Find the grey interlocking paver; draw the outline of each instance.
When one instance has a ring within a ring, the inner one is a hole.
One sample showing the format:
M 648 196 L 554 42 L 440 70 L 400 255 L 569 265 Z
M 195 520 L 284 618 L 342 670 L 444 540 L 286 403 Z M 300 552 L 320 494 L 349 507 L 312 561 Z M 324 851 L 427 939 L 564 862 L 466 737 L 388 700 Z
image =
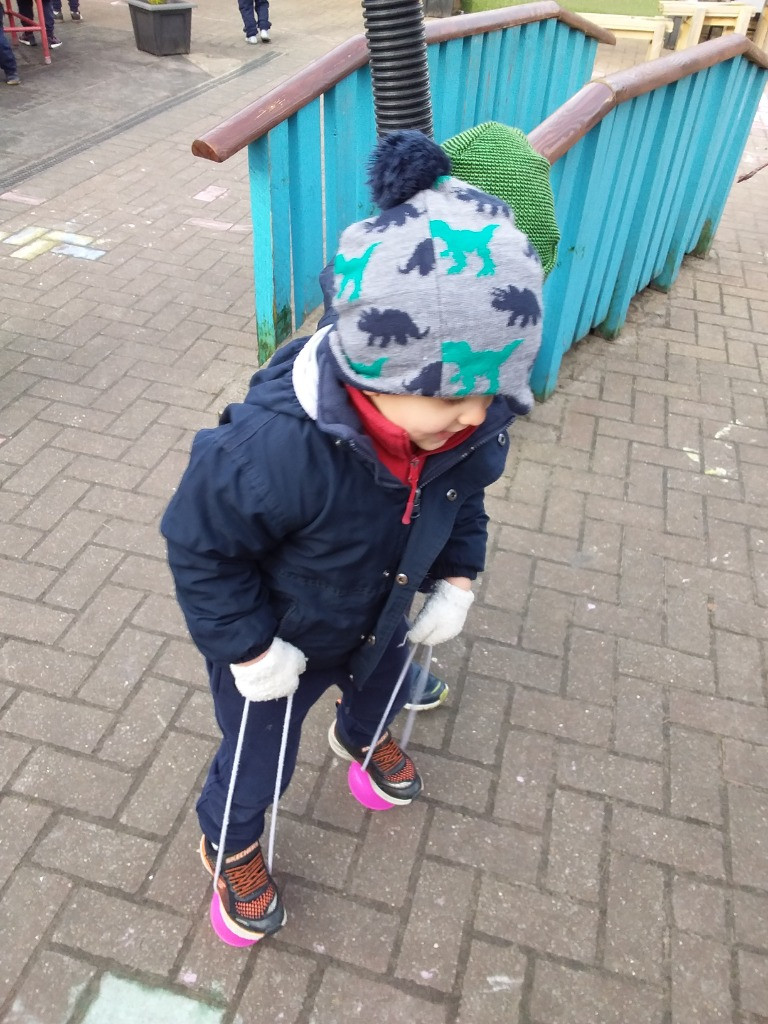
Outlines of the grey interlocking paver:
M 768 1004 L 768 782 L 768 529 L 766 170 L 734 187 L 712 251 L 705 260 L 687 259 L 670 294 L 647 291 L 634 300 L 623 332 L 611 343 L 592 338 L 566 356 L 556 394 L 513 430 L 507 473 L 489 492 L 490 560 L 463 638 L 436 651 L 434 667 L 452 686 L 447 706 L 419 718 L 412 743 L 426 781 L 424 798 L 408 810 L 372 816 L 349 797 L 345 766 L 328 752 L 332 694 L 308 716 L 295 777 L 280 807 L 275 870 L 290 914 L 285 931 L 267 944 L 241 952 L 217 942 L 208 923 L 209 881 L 199 864 L 194 799 L 218 735 L 202 660 L 189 641 L 175 601 L 157 523 L 186 459 L 193 434 L 241 395 L 256 363 L 246 159 L 215 165 L 191 158 L 190 140 L 360 28 L 358 0 L 275 7 L 275 41 L 270 49 L 243 46 L 236 9 L 226 0 L 210 0 L 195 12 L 192 56 L 159 62 L 134 50 L 124 6 L 90 5 L 85 26 L 61 26 L 65 44 L 47 70 L 24 52 L 23 96 L 41 113 L 22 139 L 29 170 L 13 187 L 40 202 L 31 207 L 0 196 L 0 227 L 7 233 L 32 225 L 87 234 L 105 254 L 93 263 L 46 253 L 27 263 L 0 251 L 0 816 L 0 928 L 14 939 L 0 952 L 0 1017 L 14 1024 L 100 1024 L 113 1018 L 109 1000 L 148 1000 L 163 1019 L 236 1022 L 503 1024 L 762 1024 Z M 97 138 L 80 90 L 85 58 L 115 131 Z M 762 104 L 743 164 L 752 170 L 768 159 L 768 117 Z M 117 73 L 134 81 L 143 120 L 126 128 Z M 19 153 L 2 154 L 0 176 L 14 170 Z M 207 204 L 196 197 L 212 184 L 225 191 Z M 64 131 L 83 148 L 63 155 Z M 631 64 L 632 44 L 622 44 L 618 59 Z

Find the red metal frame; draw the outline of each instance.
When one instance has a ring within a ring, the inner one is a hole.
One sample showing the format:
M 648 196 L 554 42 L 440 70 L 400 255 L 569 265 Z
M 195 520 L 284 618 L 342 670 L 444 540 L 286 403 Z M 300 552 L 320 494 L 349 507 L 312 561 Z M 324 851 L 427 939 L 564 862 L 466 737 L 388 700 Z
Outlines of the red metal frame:
M 42 49 L 45 64 L 50 65 L 51 61 L 50 51 L 44 19 L 42 0 L 33 0 L 37 13 L 37 22 L 28 19 L 12 9 L 11 0 L 5 0 L 4 9 L 8 20 L 3 30 L 11 36 L 12 45 L 17 45 L 16 36 L 27 31 L 38 31 L 41 37 Z M 14 25 L 15 20 L 19 22 L 18 26 Z

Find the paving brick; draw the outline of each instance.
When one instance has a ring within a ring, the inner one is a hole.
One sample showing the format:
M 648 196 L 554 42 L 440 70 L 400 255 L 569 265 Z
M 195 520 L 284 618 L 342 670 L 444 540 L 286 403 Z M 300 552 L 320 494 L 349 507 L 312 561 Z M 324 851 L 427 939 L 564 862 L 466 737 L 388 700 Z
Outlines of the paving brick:
M 764 1016 L 768 1001 L 768 957 L 750 951 L 740 950 L 738 954 L 738 970 L 740 982 L 741 1006 L 745 1011 Z
M 107 818 L 111 816 L 129 788 L 131 781 L 130 776 L 105 765 L 99 764 L 90 759 L 39 746 L 32 754 L 13 783 L 14 790 L 20 793 L 73 809 Z
M 531 999 L 531 1014 L 538 1021 L 546 1021 L 551 1024 L 623 1024 L 630 1018 L 635 1024 L 661 1024 L 664 1019 L 664 999 L 660 989 L 602 972 L 577 970 L 569 966 L 538 960 L 536 964 Z
M 600 887 L 600 862 L 603 839 L 604 808 L 602 802 L 579 794 L 557 790 L 554 796 L 547 852 L 546 885 L 548 889 L 565 894 L 573 898 L 593 902 L 598 899 Z
M 464 809 L 476 814 L 484 814 L 489 807 L 490 795 L 496 772 L 475 765 L 420 751 L 415 757 L 419 771 L 424 782 L 424 790 L 426 795 L 456 809 Z
M 573 599 L 568 595 L 560 594 L 554 591 L 534 586 L 531 590 L 522 633 L 523 645 L 530 650 L 545 654 L 560 656 L 564 653 L 568 627 L 573 618 Z
M 617 752 L 658 761 L 664 757 L 664 713 L 662 688 L 655 683 L 639 679 L 619 677 L 616 682 L 616 695 L 614 733 L 614 747 Z
M 0 788 L 3 788 L 32 748 L 28 743 L 10 736 L 0 734 Z
M 523 611 L 527 600 L 528 584 L 532 571 L 533 560 L 527 556 L 510 552 L 499 552 L 484 575 L 483 586 L 483 602 L 503 608 L 506 612 Z
M 42 492 L 37 499 L 33 501 L 17 519 L 19 523 L 42 530 L 49 530 L 72 508 L 88 489 L 88 484 L 83 482 L 66 478 L 58 478 L 50 483 Z
M 253 951 L 253 947 L 239 948 L 232 947 L 220 941 L 212 928 L 208 909 L 210 900 L 207 892 L 190 936 L 184 946 L 179 968 L 176 973 L 176 980 L 192 994 L 209 999 L 217 1004 L 222 1000 L 233 1001 L 246 973 L 251 980 L 249 990 L 256 995 L 255 976 L 264 984 L 262 953 L 272 963 L 270 955 L 275 953 L 269 943 L 259 944 L 257 957 L 249 962 L 249 956 Z M 282 1007 L 291 1005 L 293 995 L 282 986 L 274 988 L 268 985 L 261 993 L 262 1001 L 268 993 L 271 998 L 279 997 L 279 1012 L 276 1003 L 272 1003 L 272 1013 L 285 1012 Z M 301 976 L 301 961 L 295 957 L 290 957 L 290 962 L 297 960 L 298 980 Z M 189 1018 L 189 1010 L 180 1017 L 179 1024 L 184 1024 Z M 185 909 L 187 904 L 194 905 L 189 899 L 178 909 Z M 300 1005 L 303 998 L 303 992 L 299 985 Z
M 608 572 L 618 572 L 622 547 L 622 528 L 614 523 L 608 523 L 587 519 L 584 525 L 581 545 L 576 559 L 578 563 L 593 569 Z
M 693 656 L 663 647 L 639 643 L 630 639 L 620 639 L 618 646 L 618 670 L 625 675 L 634 675 L 682 688 L 704 692 L 714 692 L 714 674 L 711 662 L 707 658 Z
M 355 848 L 349 837 L 309 823 L 298 822 L 284 816 L 278 818 L 277 831 L 279 838 L 279 865 L 282 872 L 336 889 L 344 889 Z
M 6 1000 L 58 912 L 70 892 L 71 883 L 60 875 L 46 873 L 21 866 L 4 892 L 0 905 L 0 933 L 6 936 L 12 936 L 12 941 L 5 941 L 0 948 L 0 1006 Z
M 699 694 L 676 690 L 671 690 L 670 694 L 669 707 L 669 718 L 670 722 L 688 727 L 761 744 L 765 744 L 768 733 L 768 713 L 764 709 Z
M 97 484 L 88 491 L 81 501 L 82 508 L 106 515 L 139 523 L 157 523 L 163 511 L 162 503 L 155 496 L 141 495 Z
M 517 726 L 568 738 L 580 742 L 604 746 L 607 742 L 611 726 L 611 713 L 606 707 L 581 701 L 567 700 L 551 694 L 537 692 L 519 687 L 515 691 L 510 720 Z
M 10 596 L 33 600 L 39 597 L 51 584 L 56 578 L 56 573 L 51 570 L 21 562 L 15 559 L 8 559 L 0 557 L 0 589 Z
M 188 636 L 187 628 L 182 614 L 174 598 L 161 595 L 150 594 L 145 599 L 134 615 L 132 620 L 135 625 L 140 628 L 162 632 L 174 636 L 184 638 Z
M 164 836 L 179 814 L 189 792 L 212 756 L 216 745 L 209 740 L 171 731 L 158 746 L 155 755 L 139 787 L 134 791 L 128 804 L 120 816 L 121 823 Z
M 484 764 L 495 764 L 503 726 L 502 713 L 508 704 L 510 687 L 507 683 L 494 680 L 478 680 L 468 677 L 467 689 L 461 701 L 450 744 L 450 753 Z M 483 701 L 478 701 L 474 695 L 478 692 L 483 693 Z
M 148 668 L 163 642 L 162 638 L 127 626 L 118 634 L 98 665 L 89 676 L 78 692 L 79 698 L 110 708 L 120 708 Z
M 768 845 L 768 793 L 762 791 L 730 784 L 728 785 L 729 827 L 731 841 L 733 878 L 736 883 L 768 890 L 768 862 L 765 856 L 765 851 Z
M 471 915 L 472 871 L 423 861 L 417 879 L 403 939 L 395 968 L 395 975 L 446 992 L 451 992 L 454 985 L 463 932 Z
M 482 1022 L 503 1022 L 507 1024 L 518 1024 L 522 989 L 526 968 L 526 957 L 516 949 L 502 948 L 477 940 L 472 943 L 466 970 L 461 983 L 461 1000 L 456 1024 L 478 1024 Z
M 189 921 L 148 905 L 140 905 L 123 898 L 82 887 L 74 892 L 58 921 L 53 936 L 53 941 L 89 954 L 113 960 L 124 967 L 144 971 L 153 975 L 167 976 L 172 967 L 190 927 Z
M 95 967 L 56 952 L 44 951 L 35 958 L 33 968 L 21 985 L 4 1017 L 5 1024 L 60 1024 L 70 1019 L 75 1002 L 96 972 Z
M 265 1021 L 274 1015 L 276 1007 L 280 1006 L 280 1024 L 298 1024 L 307 992 L 317 972 L 317 967 L 313 962 L 285 951 L 271 947 L 260 950 L 254 961 L 248 984 L 235 1008 L 239 1019 L 247 1021 Z M 349 1002 L 350 988 L 360 984 L 359 979 L 345 975 L 339 971 L 328 971 L 324 979 L 324 998 L 331 1001 L 319 1019 L 332 1020 L 343 1007 L 345 1012 L 351 1008 Z M 366 1019 L 377 1020 L 368 1013 L 376 1004 L 375 993 L 371 1004 L 364 1000 Z M 339 987 L 334 996 L 334 975 L 338 976 L 335 982 Z
M 90 545 L 72 562 L 47 595 L 46 599 L 49 603 L 62 606 L 68 609 L 81 609 L 92 597 L 102 584 L 110 575 L 122 556 L 111 549 Z
M 608 970 L 661 985 L 664 979 L 664 941 L 666 925 L 664 906 L 664 873 L 656 866 L 615 853 L 610 858 L 605 945 L 605 965 Z
M 164 841 L 155 869 L 146 886 L 145 893 L 152 902 L 166 905 L 179 912 L 191 913 L 202 903 L 210 903 L 211 879 L 202 865 L 199 853 L 201 832 L 195 810 L 192 808 L 186 811 L 178 828 L 168 841 Z
M 185 690 L 180 686 L 149 676 L 143 681 L 117 719 L 115 727 L 100 746 L 98 753 L 101 758 L 118 763 L 123 767 L 136 767 L 142 764 L 152 755 L 156 743 L 165 731 L 185 695 Z
M 131 588 L 140 589 L 163 595 L 174 595 L 173 580 L 166 561 L 137 555 L 128 555 L 113 575 L 112 579 L 114 583 Z
M 543 528 L 545 532 L 569 537 L 578 538 L 581 533 L 586 497 L 580 493 L 553 487 L 548 498 L 543 523 Z M 537 522 L 530 524 L 533 529 L 541 524 Z
M 558 764 L 558 781 L 562 784 L 590 792 L 660 809 L 663 803 L 664 778 L 661 766 L 646 762 L 614 755 L 604 751 L 582 747 L 572 744 L 562 744 L 559 749 Z
M 0 886 L 4 885 L 34 842 L 50 816 L 50 809 L 13 796 L 7 796 L 0 799 L 0 806 L 4 828 L 4 838 L 0 853 Z
M 692 878 L 674 875 L 672 886 L 672 901 L 675 924 L 679 930 L 690 932 L 722 942 L 726 942 L 726 893 L 724 889 Z M 739 894 L 734 894 L 734 898 L 738 900 Z
M 732 1005 L 730 989 L 730 957 L 727 947 L 712 940 L 679 932 L 673 939 L 671 951 L 672 973 L 672 1018 L 683 1020 L 686 1016 L 703 1024 L 719 1024 L 732 1020 Z
M 370 817 L 365 842 L 360 845 L 359 854 L 354 864 L 347 893 L 365 897 L 374 894 L 391 906 L 401 906 L 409 899 L 411 870 L 416 857 L 422 846 L 427 814 L 427 808 L 423 802 L 416 802 L 394 821 L 387 815 L 375 815 Z M 382 869 L 386 863 L 387 871 Z
M 614 698 L 614 685 L 616 658 L 616 641 L 599 633 L 573 628 L 571 632 L 567 655 L 567 676 L 566 693 L 569 698 L 586 700 L 600 704 L 612 705 Z
M 148 875 L 159 850 L 159 844 L 127 833 L 64 815 L 34 848 L 33 859 L 39 864 L 86 881 L 117 888 L 132 893 L 139 889 Z
M 45 643 L 55 642 L 61 635 L 72 620 L 72 615 L 46 606 L 39 602 L 35 603 L 19 600 L 0 595 L 0 619 L 3 623 L 3 630 L 5 634 L 13 637 Z
M 594 963 L 597 935 L 598 909 L 527 887 L 510 885 L 487 877 L 482 879 L 475 923 L 476 931 L 557 956 L 564 956 L 587 963 Z
M 719 630 L 714 632 L 717 673 L 717 691 L 720 696 L 745 701 L 762 704 L 765 698 L 762 683 L 762 669 L 760 647 L 756 639 Z
M 539 836 L 514 827 L 497 825 L 477 818 L 437 808 L 429 830 L 426 852 L 452 862 L 488 872 L 507 881 L 533 884 L 536 878 L 541 840 Z
M 102 527 L 104 520 L 103 516 L 78 509 L 74 509 L 63 516 L 54 529 L 43 538 L 33 549 L 31 556 L 35 561 L 61 568 L 65 566 Z
M 713 736 L 682 729 L 672 726 L 670 730 L 670 755 L 671 811 L 676 817 L 693 818 L 718 824 L 722 822 L 722 814 L 720 788 L 720 746 L 718 740 Z
M 97 656 L 106 648 L 141 600 L 141 594 L 135 591 L 120 588 L 107 584 L 102 587 L 72 626 L 60 640 L 60 646 L 67 650 Z
M 332 965 L 325 973 L 314 1002 L 317 1023 L 340 1021 L 346 1016 L 349 1020 L 364 1019 L 371 1024 L 392 1024 L 396 1021 L 418 1021 L 422 1024 L 447 1024 L 449 1019 L 445 1007 L 428 999 L 402 990 L 394 985 L 372 980 L 368 977 L 360 977 Z
M 11 706 L 7 708 L 0 718 L 0 727 L 12 733 L 34 740 L 65 747 L 74 751 L 91 752 L 112 721 L 112 716 L 94 708 L 35 692 L 21 692 Z
M 613 848 L 625 853 L 670 865 L 702 875 L 717 878 L 723 878 L 723 834 L 711 827 L 682 821 L 617 804 L 614 808 L 611 837 Z
M 397 920 L 394 915 L 373 909 L 365 904 L 311 889 L 293 881 L 285 890 L 286 906 L 288 910 L 288 923 L 282 934 L 289 943 L 325 956 L 379 973 L 386 971 L 397 930 Z
M 556 692 L 560 691 L 562 675 L 562 665 L 560 659 L 551 655 L 539 654 L 519 648 L 479 641 L 472 646 L 469 668 L 471 672 L 496 677 L 509 682 L 517 682 L 540 689 Z
M 8 681 L 34 687 L 38 687 L 49 693 L 70 697 L 76 690 L 92 665 L 91 659 L 75 654 L 68 654 L 52 648 L 40 646 L 36 643 L 12 639 L 5 643 L 0 652 L 0 676 Z

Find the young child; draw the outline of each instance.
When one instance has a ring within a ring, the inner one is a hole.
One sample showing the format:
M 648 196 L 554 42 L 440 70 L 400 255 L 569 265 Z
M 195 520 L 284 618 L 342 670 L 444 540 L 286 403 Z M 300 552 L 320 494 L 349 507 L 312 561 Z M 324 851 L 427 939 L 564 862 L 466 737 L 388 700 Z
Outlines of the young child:
M 342 692 L 328 740 L 337 756 L 362 763 L 406 658 L 406 642 L 438 644 L 459 635 L 473 599 L 471 584 L 484 566 L 487 518 L 483 504 L 484 489 L 502 474 L 507 451 L 507 426 L 533 404 L 528 379 L 540 340 L 542 270 L 535 250 L 500 200 L 450 177 L 450 161 L 441 149 L 418 132 L 397 132 L 381 140 L 370 165 L 373 194 L 383 213 L 346 228 L 334 261 L 335 299 L 317 334 L 285 345 L 253 379 L 246 400 L 225 410 L 218 427 L 197 434 L 186 471 L 161 523 L 179 600 L 193 639 L 206 658 L 216 714 L 223 736 L 198 803 L 203 864 L 213 874 L 244 699 L 257 701 L 248 718 L 218 889 L 225 921 L 236 934 L 252 938 L 275 932 L 286 921 L 282 900 L 263 860 L 259 839 L 273 795 L 286 696 L 294 694 L 282 788 L 294 770 L 303 718 L 332 685 Z M 417 769 L 387 730 L 374 750 L 368 769 L 373 788 L 393 804 L 409 804 L 423 788 Z M 428 595 L 412 627 L 405 616 L 419 588 Z M 404 686 L 389 715 L 390 723 L 407 699 Z

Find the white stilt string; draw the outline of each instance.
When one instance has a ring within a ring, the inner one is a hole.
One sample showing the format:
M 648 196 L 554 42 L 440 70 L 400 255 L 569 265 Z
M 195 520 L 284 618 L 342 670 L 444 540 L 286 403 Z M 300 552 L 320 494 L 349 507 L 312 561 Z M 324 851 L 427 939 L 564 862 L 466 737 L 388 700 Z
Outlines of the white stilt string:
M 213 889 L 217 892 L 217 883 L 221 872 L 234 793 L 239 767 L 249 709 L 252 702 L 245 699 L 225 806 L 213 880 Z M 278 804 L 280 796 L 290 720 L 292 708 L 293 693 L 287 699 L 278 760 L 275 791 L 273 801 L 270 828 L 267 867 L 270 874 L 272 869 Z
M 386 726 L 387 719 L 393 704 L 407 674 L 416 652 L 416 647 L 412 647 L 408 654 L 399 677 L 390 697 L 389 701 L 385 709 L 374 736 L 371 742 L 361 767 L 362 771 L 366 771 L 374 750 Z
M 426 645 L 423 661 L 414 691 L 409 701 L 412 706 L 409 711 L 399 744 L 401 749 L 406 750 L 419 709 L 418 705 L 426 689 L 432 657 L 432 645 Z
M 290 694 L 287 699 L 277 769 L 275 789 L 273 798 L 268 845 L 267 867 L 269 872 L 272 872 L 278 805 L 281 795 L 282 781 L 289 728 L 292 708 L 293 694 Z
M 224 855 L 226 839 L 235 785 L 238 772 L 248 714 L 251 702 L 245 699 L 238 737 L 233 762 L 229 786 L 226 800 L 218 851 L 213 880 L 213 890 L 217 893 L 217 885 L 221 870 Z

